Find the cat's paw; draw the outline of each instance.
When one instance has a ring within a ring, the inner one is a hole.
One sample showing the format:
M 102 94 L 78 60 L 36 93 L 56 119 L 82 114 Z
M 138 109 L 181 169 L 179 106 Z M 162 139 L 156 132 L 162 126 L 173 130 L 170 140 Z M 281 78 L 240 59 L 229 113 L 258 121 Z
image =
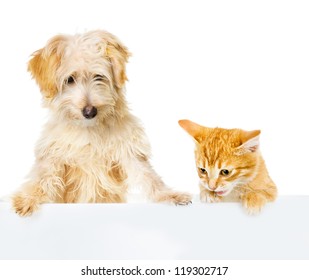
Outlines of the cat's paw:
M 242 197 L 242 203 L 248 214 L 252 215 L 256 215 L 260 213 L 261 211 L 261 210 L 266 203 L 266 199 L 262 196 L 258 194 L 252 193 L 253 194 L 248 194 Z
M 18 215 L 23 216 L 30 216 L 34 211 L 38 209 L 39 205 L 37 202 L 37 200 L 35 198 L 23 193 L 17 193 L 13 198 L 13 208 Z
M 220 202 L 222 199 L 223 198 L 219 196 L 214 192 L 213 192 L 206 190 L 204 190 L 200 192 L 200 198 L 201 202 L 210 203 Z

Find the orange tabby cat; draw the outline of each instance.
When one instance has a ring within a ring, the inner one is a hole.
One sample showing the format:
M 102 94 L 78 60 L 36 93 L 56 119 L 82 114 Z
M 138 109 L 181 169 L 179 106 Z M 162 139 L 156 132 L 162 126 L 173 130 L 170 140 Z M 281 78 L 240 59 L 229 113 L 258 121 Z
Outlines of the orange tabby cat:
M 276 186 L 268 174 L 264 161 L 259 150 L 259 130 L 249 131 L 238 129 L 206 128 L 188 120 L 179 120 L 180 126 L 190 134 L 195 140 L 196 145 L 195 154 L 197 170 L 200 178 L 200 199 L 204 202 L 217 202 L 223 200 L 229 200 L 240 199 L 249 213 L 255 213 L 259 212 L 266 202 L 274 201 L 277 194 L 277 190 Z

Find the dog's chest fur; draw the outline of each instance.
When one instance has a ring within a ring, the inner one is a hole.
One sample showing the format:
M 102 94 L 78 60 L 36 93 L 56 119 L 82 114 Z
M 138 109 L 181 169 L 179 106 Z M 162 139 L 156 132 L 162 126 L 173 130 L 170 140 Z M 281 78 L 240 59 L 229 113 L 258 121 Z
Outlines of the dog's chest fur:
M 51 164 L 57 163 L 55 168 L 59 170 L 59 176 L 64 185 L 63 188 L 64 194 L 62 195 L 64 202 L 96 202 L 100 201 L 104 202 L 108 193 L 109 195 L 108 200 L 114 200 L 115 202 L 124 201 L 123 196 L 128 183 L 127 178 L 133 176 L 129 173 L 134 169 L 134 165 L 137 160 L 148 157 L 149 151 L 149 146 L 141 127 L 137 125 L 132 126 L 129 120 L 110 126 L 106 126 L 102 125 L 89 127 L 77 126 L 69 126 L 66 124 L 52 123 L 48 123 L 45 128 L 48 132 L 45 131 L 37 146 L 36 153 L 37 159 L 44 159 L 48 158 Z M 114 198 L 110 198 L 110 194 L 115 194 Z

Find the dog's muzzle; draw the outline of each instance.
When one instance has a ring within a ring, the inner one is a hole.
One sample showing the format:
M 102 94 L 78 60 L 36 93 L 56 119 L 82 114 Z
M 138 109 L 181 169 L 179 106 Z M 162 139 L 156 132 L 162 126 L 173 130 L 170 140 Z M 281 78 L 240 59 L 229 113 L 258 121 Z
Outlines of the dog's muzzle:
M 97 108 L 93 106 L 89 106 L 91 105 L 84 107 L 82 111 L 83 116 L 87 119 L 91 119 L 94 118 L 97 114 Z

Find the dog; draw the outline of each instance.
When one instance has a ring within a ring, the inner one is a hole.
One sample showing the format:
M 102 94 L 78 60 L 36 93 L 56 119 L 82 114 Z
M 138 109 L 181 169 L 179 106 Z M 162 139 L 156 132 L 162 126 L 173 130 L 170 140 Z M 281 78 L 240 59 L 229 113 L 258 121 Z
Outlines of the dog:
M 28 178 L 21 188 L 12 198 L 14 210 L 21 216 L 28 216 L 38 209 L 42 203 L 117 203 L 126 202 L 128 188 L 132 185 L 141 186 L 149 199 L 155 202 L 166 202 L 178 205 L 185 205 L 191 202 L 191 194 L 174 191 L 168 187 L 155 172 L 150 163 L 150 146 L 140 122 L 130 111 L 125 98 L 126 66 L 130 54 L 127 48 L 120 42 L 118 38 L 108 32 L 100 30 L 94 30 L 82 34 L 70 35 L 58 35 L 50 39 L 44 48 L 34 52 L 28 64 L 28 70 L 38 85 L 43 96 L 43 105 L 49 109 L 50 115 L 35 149 L 35 162 Z

